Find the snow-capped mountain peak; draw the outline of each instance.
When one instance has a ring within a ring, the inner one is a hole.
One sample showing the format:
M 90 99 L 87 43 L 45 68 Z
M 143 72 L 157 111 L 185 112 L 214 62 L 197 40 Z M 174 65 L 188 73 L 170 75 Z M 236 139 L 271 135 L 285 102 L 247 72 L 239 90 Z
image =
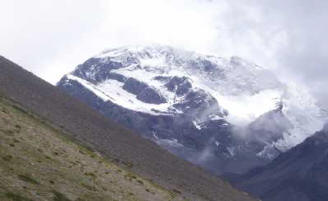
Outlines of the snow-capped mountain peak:
M 152 45 L 154 46 L 143 46 L 127 47 L 108 50 L 94 57 L 97 60 L 104 65 L 111 64 L 111 68 L 105 69 L 113 74 L 119 75 L 146 83 L 152 88 L 156 89 L 167 101 L 165 111 L 168 112 L 181 98 L 177 97 L 174 91 L 170 90 L 165 86 L 166 80 L 174 78 L 187 78 L 189 84 L 196 90 L 203 90 L 213 96 L 221 106 L 229 111 L 230 116 L 239 117 L 248 122 L 273 108 L 275 104 L 275 99 L 279 98 L 280 92 L 275 91 L 275 89 L 281 88 L 282 84 L 276 79 L 272 73 L 254 64 L 252 64 L 237 57 L 233 57 L 229 59 L 219 57 L 197 54 L 193 52 L 176 49 L 166 46 Z M 85 80 L 95 80 L 96 74 L 103 73 L 104 69 L 97 66 L 88 69 L 84 76 Z M 110 85 L 120 85 L 124 84 L 118 80 L 118 82 L 111 80 L 109 84 L 107 80 L 97 80 L 97 84 L 103 89 L 107 88 L 105 82 Z M 257 99 L 260 103 L 256 103 L 253 99 Z M 154 108 L 155 110 L 162 111 L 158 108 Z M 110 95 L 115 97 L 115 94 Z M 135 100 L 132 102 L 139 102 Z
M 199 146 L 209 151 L 205 144 L 199 145 L 182 142 L 195 133 L 195 136 L 203 132 L 207 143 L 214 144 L 217 150 L 225 143 L 215 138 L 222 138 L 215 133 L 222 128 L 226 129 L 232 126 L 238 128 L 233 130 L 248 129 L 249 125 L 261 118 L 262 122 L 269 121 L 272 117 L 271 112 L 277 111 L 277 105 L 280 106 L 282 116 L 288 120 L 292 126 L 284 129 L 277 128 L 280 134 L 276 134 L 272 131 L 257 129 L 252 132 L 265 132 L 268 135 L 280 137 L 256 136 L 257 143 L 263 147 L 255 154 L 268 155 L 266 150 L 278 149 L 283 151 L 301 142 L 303 139 L 322 127 L 322 119 L 319 109 L 309 94 L 303 89 L 280 82 L 271 71 L 238 57 L 224 58 L 212 55 L 206 55 L 162 45 L 151 45 L 147 46 L 133 46 L 109 49 L 91 58 L 63 78 L 58 85 L 73 94 L 86 98 L 85 91 L 82 95 L 79 89 L 83 88 L 90 92 L 113 109 L 119 107 L 121 117 L 113 116 L 112 111 L 105 112 L 109 117 L 118 119 L 124 124 L 126 118 L 139 122 L 140 125 L 127 125 L 149 135 L 146 137 L 153 138 L 159 142 L 173 142 L 187 146 Z M 186 134 L 183 138 L 178 128 L 171 128 L 169 124 L 163 123 L 163 119 L 174 119 L 176 127 L 184 127 Z M 224 153 L 236 153 L 236 143 L 228 139 L 230 144 Z M 103 112 L 109 109 L 101 103 L 89 103 Z M 239 137 L 246 138 L 250 132 L 241 132 Z M 236 133 L 231 135 L 234 139 Z M 276 118 L 281 116 L 276 114 Z M 231 132 L 227 130 L 223 132 Z

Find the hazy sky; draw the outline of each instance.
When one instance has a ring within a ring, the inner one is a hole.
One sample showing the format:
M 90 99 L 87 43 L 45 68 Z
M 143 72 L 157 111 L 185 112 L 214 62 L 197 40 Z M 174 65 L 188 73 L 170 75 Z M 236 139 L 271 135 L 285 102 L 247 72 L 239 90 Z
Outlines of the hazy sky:
M 0 0 L 0 54 L 12 60 L 45 79 L 54 84 L 64 74 L 72 70 L 88 58 L 106 49 L 119 46 L 133 44 L 156 43 L 171 45 L 204 53 L 208 53 L 224 56 L 238 55 L 265 67 L 273 69 L 283 80 L 294 80 L 308 86 L 319 100 L 328 102 L 328 40 L 328 1 L 322 0 L 187 0 L 28 0 Z

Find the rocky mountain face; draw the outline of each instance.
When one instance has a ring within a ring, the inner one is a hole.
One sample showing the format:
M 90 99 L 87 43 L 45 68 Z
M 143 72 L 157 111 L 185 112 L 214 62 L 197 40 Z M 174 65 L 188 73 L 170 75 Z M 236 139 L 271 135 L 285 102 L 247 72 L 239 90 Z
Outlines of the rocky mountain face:
M 126 47 L 111 49 L 89 59 L 70 73 L 65 75 L 58 83 L 58 87 L 88 104 L 106 116 L 138 132 L 144 137 L 150 139 L 171 152 L 193 163 L 198 164 L 217 174 L 228 173 L 243 173 L 254 167 L 266 164 L 283 152 L 300 142 L 306 137 L 321 127 L 320 109 L 316 106 L 310 96 L 305 92 L 300 93 L 299 89 L 287 85 L 279 81 L 272 72 L 242 59 L 237 57 L 227 59 L 215 56 L 204 55 L 165 46 L 154 45 L 148 46 Z
M 328 199 L 328 176 L 327 172 L 328 166 L 328 130 L 326 125 L 326 129 L 316 133 L 297 146 L 282 154 L 268 165 L 253 170 L 235 180 L 234 183 L 239 187 L 258 196 L 265 201 L 324 201 Z

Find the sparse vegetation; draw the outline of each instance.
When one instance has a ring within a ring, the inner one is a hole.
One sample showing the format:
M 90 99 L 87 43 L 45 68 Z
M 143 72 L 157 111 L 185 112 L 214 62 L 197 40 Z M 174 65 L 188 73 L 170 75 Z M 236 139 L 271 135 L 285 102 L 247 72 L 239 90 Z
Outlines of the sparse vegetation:
M 3 160 L 8 162 L 9 161 L 13 158 L 11 155 L 7 155 L 2 157 Z
M 52 128 L 43 121 L 38 120 L 38 118 L 30 116 L 30 113 L 12 106 L 8 101 L 0 97 L 0 101 L 1 111 L 7 111 L 0 113 L 0 158 L 3 162 L 0 163 L 0 168 L 7 174 L 0 174 L 0 200 L 9 201 L 36 201 L 40 200 L 55 201 L 107 201 L 117 200 L 132 201 L 145 200 L 149 201 L 158 200 L 171 200 L 171 192 L 159 187 L 131 172 L 123 169 L 114 164 L 119 163 L 129 169 L 133 167 L 133 162 L 125 162 L 119 159 L 115 159 L 113 163 L 103 158 L 91 149 L 74 143 L 64 136 L 57 130 Z M 183 199 L 174 199 L 178 201 Z
M 32 176 L 26 175 L 18 175 L 18 178 L 23 181 L 26 182 L 37 185 L 40 183 L 31 177 Z
M 53 201 L 72 201 L 69 199 L 63 194 L 57 191 L 53 191 L 54 195 L 54 197 Z
M 137 179 L 137 176 L 131 173 L 127 173 L 125 176 L 125 178 L 126 178 L 131 181 L 132 180 Z
M 88 190 L 91 191 L 97 191 L 96 187 L 83 183 L 81 183 L 81 187 L 82 186 Z
M 5 196 L 13 201 L 34 201 L 30 199 L 22 196 L 21 195 L 10 192 L 7 192 L 5 195 Z

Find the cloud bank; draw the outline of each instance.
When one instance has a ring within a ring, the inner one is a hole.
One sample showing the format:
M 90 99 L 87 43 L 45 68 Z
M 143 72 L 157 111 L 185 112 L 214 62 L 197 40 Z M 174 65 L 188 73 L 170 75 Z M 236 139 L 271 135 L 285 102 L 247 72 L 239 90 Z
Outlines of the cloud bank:
M 131 44 L 156 43 L 171 45 L 200 52 L 226 56 L 236 55 L 247 59 L 264 67 L 273 69 L 280 78 L 288 81 L 292 80 L 308 87 L 321 103 L 328 105 L 328 78 L 327 56 L 328 48 L 327 36 L 328 26 L 328 2 L 320 0 L 309 1 L 305 0 L 274 1 L 268 0 L 257 1 L 253 0 L 246 1 L 242 0 L 138 0 L 87 0 L 83 1 L 63 0 L 58 1 L 48 0 L 32 0 L 27 2 L 20 0 L 3 0 L 0 10 L 0 20 L 2 27 L 0 34 L 0 54 L 17 62 L 53 84 L 64 74 L 72 70 L 75 66 L 104 49 Z

